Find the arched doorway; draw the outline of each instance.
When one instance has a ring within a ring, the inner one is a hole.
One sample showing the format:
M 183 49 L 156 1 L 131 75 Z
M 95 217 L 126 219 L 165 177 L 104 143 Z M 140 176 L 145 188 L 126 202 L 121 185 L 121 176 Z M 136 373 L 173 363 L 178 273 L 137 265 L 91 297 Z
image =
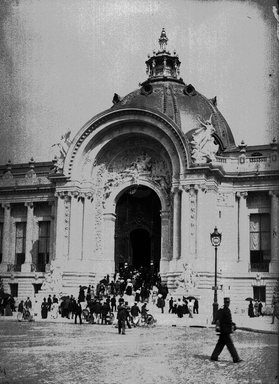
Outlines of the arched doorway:
M 141 185 L 131 187 L 124 192 L 119 199 L 116 206 L 115 239 L 115 270 L 120 271 L 126 262 L 130 268 L 138 270 L 143 269 L 150 270 L 151 267 L 155 272 L 159 270 L 161 251 L 161 216 L 160 218 L 161 204 L 159 198 L 155 192 L 150 188 Z

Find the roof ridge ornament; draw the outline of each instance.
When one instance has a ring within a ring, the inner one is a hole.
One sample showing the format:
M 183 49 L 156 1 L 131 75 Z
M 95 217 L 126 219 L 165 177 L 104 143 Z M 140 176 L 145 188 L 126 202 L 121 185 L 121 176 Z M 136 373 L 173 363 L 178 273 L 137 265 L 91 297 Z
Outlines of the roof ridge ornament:
M 168 39 L 164 28 L 162 28 L 161 36 L 160 37 L 158 41 L 159 41 L 160 49 L 162 51 L 166 51 L 166 47 Z

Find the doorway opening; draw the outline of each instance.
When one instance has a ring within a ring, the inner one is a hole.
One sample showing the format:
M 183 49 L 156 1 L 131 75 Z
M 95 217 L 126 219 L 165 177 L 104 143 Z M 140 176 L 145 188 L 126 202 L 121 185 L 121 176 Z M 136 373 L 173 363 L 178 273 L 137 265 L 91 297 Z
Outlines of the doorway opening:
M 117 203 L 116 208 L 115 239 L 115 270 L 118 272 L 127 264 L 131 270 L 148 270 L 153 269 L 154 273 L 159 271 L 161 248 L 161 219 L 160 215 L 161 207 L 160 199 L 152 189 L 145 186 L 132 186 L 122 194 Z
M 147 230 L 140 228 L 134 230 L 130 233 L 131 251 L 131 258 L 132 264 L 136 269 L 145 268 L 149 268 L 151 261 L 151 241 L 150 236 Z

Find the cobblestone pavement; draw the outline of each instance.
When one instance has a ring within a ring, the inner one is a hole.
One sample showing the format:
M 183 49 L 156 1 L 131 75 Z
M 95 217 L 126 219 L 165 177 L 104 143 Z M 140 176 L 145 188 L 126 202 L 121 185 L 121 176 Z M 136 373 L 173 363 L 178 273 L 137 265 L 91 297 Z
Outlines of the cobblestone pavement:
M 87 383 L 106 384 L 136 384 L 140 383 L 151 384 L 167 384 L 201 383 L 205 384 L 258 383 L 269 384 L 278 383 L 278 336 L 274 335 L 237 331 L 233 336 L 234 342 L 240 356 L 244 361 L 238 364 L 233 363 L 227 350 L 223 351 L 218 362 L 211 362 L 209 358 L 217 340 L 217 336 L 212 328 L 198 328 L 157 326 L 149 329 L 141 328 L 128 329 L 125 335 L 118 335 L 117 329 L 110 325 L 97 325 L 65 323 L 24 323 L 1 321 L 0 326 L 0 384 L 39 384 L 50 383 L 83 384 Z

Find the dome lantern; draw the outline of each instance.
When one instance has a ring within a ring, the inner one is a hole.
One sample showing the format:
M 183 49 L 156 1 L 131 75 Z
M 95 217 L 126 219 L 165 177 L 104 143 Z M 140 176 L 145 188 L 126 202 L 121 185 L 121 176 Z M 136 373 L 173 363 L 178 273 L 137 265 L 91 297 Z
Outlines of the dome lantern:
M 164 28 L 163 27 L 159 40 L 158 38 L 159 44 L 159 49 L 157 52 L 153 51 L 153 56 L 149 57 L 146 63 L 146 72 L 148 76 L 148 81 L 152 81 L 151 82 L 159 80 L 172 80 L 182 82 L 184 81 L 179 78 L 180 71 L 179 73 L 180 62 L 178 56 L 175 51 L 172 56 L 169 51 L 166 50 L 168 39 Z

